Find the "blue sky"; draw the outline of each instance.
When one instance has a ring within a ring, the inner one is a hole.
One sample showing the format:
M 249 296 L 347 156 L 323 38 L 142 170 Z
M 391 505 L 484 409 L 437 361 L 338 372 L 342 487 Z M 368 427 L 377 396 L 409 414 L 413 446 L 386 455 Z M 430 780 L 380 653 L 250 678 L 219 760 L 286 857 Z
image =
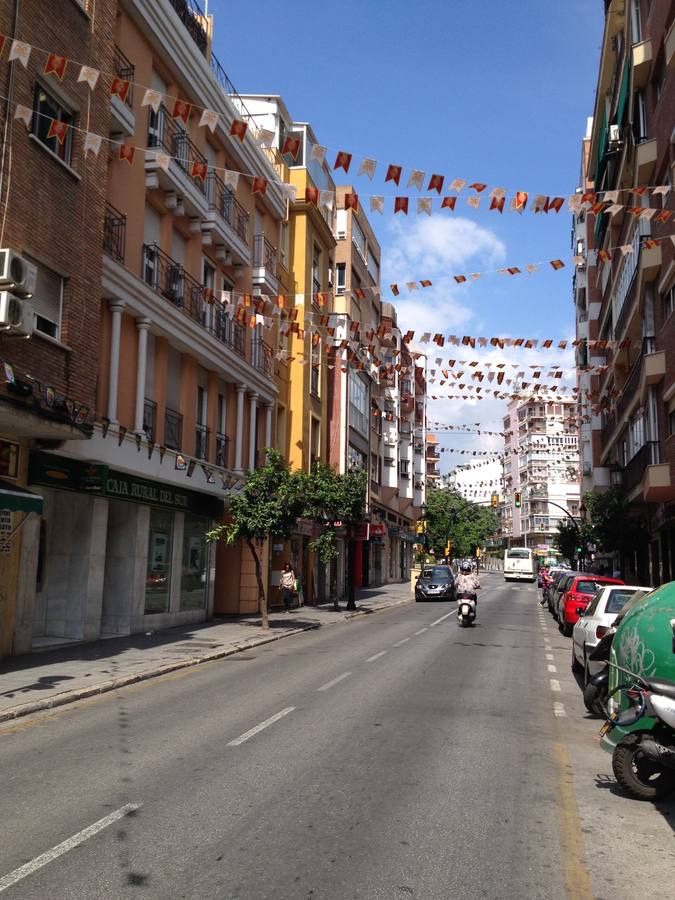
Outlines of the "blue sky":
M 215 18 L 215 52 L 240 93 L 280 93 L 297 121 L 310 121 L 332 164 L 337 148 L 354 152 L 353 173 L 364 155 L 381 161 L 373 183 L 364 176 L 351 179 L 360 193 L 419 195 L 415 188 L 404 187 L 412 167 L 433 173 L 538 193 L 563 196 L 573 192 L 578 180 L 581 138 L 593 107 L 603 16 L 601 0 L 516 0 L 436 0 L 369 2 L 261 4 L 240 14 L 226 0 L 209 0 L 209 10 Z M 453 213 L 435 211 L 433 216 L 393 216 L 389 200 L 383 216 L 369 215 L 382 246 L 382 282 L 430 277 L 435 286 L 423 294 L 403 294 L 396 303 L 402 325 L 414 327 L 423 321 L 435 330 L 480 335 L 507 334 L 526 337 L 569 337 L 574 327 L 571 285 L 570 215 L 498 214 L 466 207 L 466 187 Z M 533 275 L 510 278 L 494 275 L 469 285 L 456 286 L 450 275 L 561 257 L 569 265 L 559 273 L 547 267 Z M 451 421 L 498 421 L 504 406 L 487 401 L 469 406 L 445 403 L 431 410 Z M 382 182 L 387 161 L 404 166 L 400 190 Z M 540 351 L 530 359 L 570 360 Z M 443 443 L 468 447 L 469 436 Z M 513 350 L 513 361 L 529 359 Z

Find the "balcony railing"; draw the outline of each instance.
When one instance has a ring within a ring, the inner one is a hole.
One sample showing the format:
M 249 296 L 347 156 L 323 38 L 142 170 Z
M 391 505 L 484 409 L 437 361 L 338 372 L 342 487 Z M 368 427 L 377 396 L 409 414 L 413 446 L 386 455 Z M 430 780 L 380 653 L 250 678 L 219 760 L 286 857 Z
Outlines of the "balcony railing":
M 201 23 L 206 21 L 203 11 L 195 0 L 169 0 L 170 4 L 176 12 L 181 21 L 202 54 L 206 54 L 208 43 L 208 38 L 206 30 Z
M 269 377 L 274 377 L 274 356 L 272 347 L 261 339 L 255 338 L 252 343 L 252 363 L 254 367 Z
M 195 425 L 195 456 L 197 459 L 208 460 L 209 440 L 209 428 L 205 425 L 199 423 Z
M 120 212 L 110 204 L 106 203 L 104 218 L 103 241 L 103 249 L 113 260 L 124 263 L 125 249 L 126 225 L 127 219 L 126 215 Z
M 165 151 L 188 176 L 190 180 L 202 193 L 206 193 L 206 187 L 203 181 L 190 177 L 193 163 L 207 164 L 206 158 L 192 141 L 186 131 L 171 115 L 163 104 L 157 113 L 150 109 L 148 121 L 148 148 L 158 147 Z
M 254 236 L 253 256 L 253 266 L 258 268 L 263 267 L 270 270 L 271 274 L 276 275 L 276 250 L 263 234 L 258 234 Z
M 215 172 L 209 172 L 207 176 L 207 185 L 206 190 L 210 209 L 214 209 L 238 235 L 244 242 L 248 242 L 248 228 L 249 214 L 236 199 L 232 191 L 226 187 L 224 183 Z
M 124 54 L 119 47 L 115 46 L 113 52 L 113 69 L 117 77 L 129 82 L 129 88 L 125 100 L 125 104 L 131 109 L 133 106 L 133 85 L 135 78 L 135 67 Z
M 157 407 L 157 403 L 151 399 L 145 398 L 144 403 L 143 428 L 148 440 L 153 443 L 156 441 Z
M 623 486 L 626 491 L 630 491 L 639 485 L 642 480 L 647 465 L 658 464 L 660 459 L 659 452 L 659 445 L 657 441 L 647 441 L 629 461 L 623 469 Z
M 229 455 L 230 437 L 224 433 L 216 432 L 216 465 L 225 468 L 229 468 Z
M 182 431 L 183 417 L 180 413 L 169 408 L 165 409 L 165 429 L 164 444 L 167 448 L 180 451 L 182 443 Z

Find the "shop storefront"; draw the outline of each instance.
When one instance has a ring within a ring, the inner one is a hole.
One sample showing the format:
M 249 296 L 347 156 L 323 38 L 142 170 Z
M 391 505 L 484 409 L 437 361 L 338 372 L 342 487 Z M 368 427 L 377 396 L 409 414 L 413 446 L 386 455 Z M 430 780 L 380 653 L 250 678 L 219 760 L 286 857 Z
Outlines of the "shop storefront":
M 52 454 L 33 452 L 29 464 L 29 484 L 39 485 L 45 503 L 40 536 L 37 582 L 33 610 L 33 634 L 37 644 L 49 644 L 52 639 L 93 640 L 102 635 L 123 634 L 205 620 L 213 610 L 214 554 L 204 538 L 216 518 L 222 517 L 223 503 L 217 496 L 140 477 L 100 464 L 92 464 Z

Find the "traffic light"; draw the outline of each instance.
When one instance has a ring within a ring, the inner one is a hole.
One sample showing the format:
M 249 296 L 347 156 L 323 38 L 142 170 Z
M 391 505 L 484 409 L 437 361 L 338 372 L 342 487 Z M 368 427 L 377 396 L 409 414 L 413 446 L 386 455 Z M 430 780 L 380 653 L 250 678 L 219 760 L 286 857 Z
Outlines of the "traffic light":
M 522 497 L 521 492 L 515 492 L 514 499 L 516 509 L 517 508 L 521 508 L 522 502 Z
M 497 508 L 499 497 L 498 499 L 498 494 L 494 493 L 491 496 L 491 504 L 492 508 Z

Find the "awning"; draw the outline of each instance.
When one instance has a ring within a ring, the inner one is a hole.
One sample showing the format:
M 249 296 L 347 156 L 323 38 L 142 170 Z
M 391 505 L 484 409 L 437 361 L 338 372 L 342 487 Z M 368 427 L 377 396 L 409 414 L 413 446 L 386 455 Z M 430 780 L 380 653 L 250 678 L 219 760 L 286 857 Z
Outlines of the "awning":
M 28 513 L 34 512 L 40 515 L 43 509 L 43 497 L 28 490 L 0 479 L 0 509 L 6 509 L 13 511 Z

